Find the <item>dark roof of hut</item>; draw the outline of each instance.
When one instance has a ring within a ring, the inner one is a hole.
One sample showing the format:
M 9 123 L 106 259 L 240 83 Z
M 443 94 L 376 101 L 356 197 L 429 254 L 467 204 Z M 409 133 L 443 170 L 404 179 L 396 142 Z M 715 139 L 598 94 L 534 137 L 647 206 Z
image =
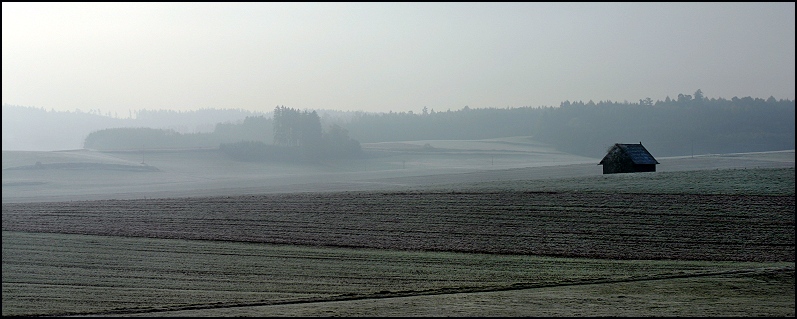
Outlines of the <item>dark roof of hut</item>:
M 624 144 L 616 143 L 613 148 L 612 151 L 608 152 L 606 156 L 602 159 L 599 165 L 603 164 L 609 160 L 609 156 L 615 148 L 619 148 L 623 152 L 628 155 L 628 156 L 634 164 L 660 164 L 644 147 L 641 143 L 637 144 Z

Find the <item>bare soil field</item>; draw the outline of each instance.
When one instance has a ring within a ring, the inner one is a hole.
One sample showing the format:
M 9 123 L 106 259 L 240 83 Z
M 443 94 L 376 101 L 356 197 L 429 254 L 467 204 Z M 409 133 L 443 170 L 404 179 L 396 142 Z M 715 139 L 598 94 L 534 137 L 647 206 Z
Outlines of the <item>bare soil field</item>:
M 794 196 L 586 193 L 541 192 L 341 192 L 256 195 L 139 200 L 117 200 L 3 204 L 3 231 L 86 234 L 116 236 L 212 240 L 339 247 L 512 254 L 617 259 L 731 260 L 740 261 L 794 261 Z
M 202 317 L 225 316 L 250 317 L 254 316 L 315 317 L 345 316 L 356 317 L 551 317 L 794 317 L 794 268 L 771 272 L 747 273 L 693 277 L 689 276 L 659 280 L 639 280 L 608 283 L 603 282 L 512 290 L 411 296 L 390 298 L 368 298 L 359 300 L 297 303 L 277 305 L 170 311 L 160 312 L 156 314 L 127 314 L 123 316 L 181 316 Z

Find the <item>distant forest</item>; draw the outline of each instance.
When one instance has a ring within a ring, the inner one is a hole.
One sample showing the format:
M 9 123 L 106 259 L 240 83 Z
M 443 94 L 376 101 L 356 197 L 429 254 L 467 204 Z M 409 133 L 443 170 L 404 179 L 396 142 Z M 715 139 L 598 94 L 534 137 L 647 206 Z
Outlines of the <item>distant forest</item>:
M 635 103 L 603 101 L 599 102 L 565 101 L 558 107 L 491 109 L 470 109 L 466 107 L 459 111 L 408 113 L 361 114 L 345 125 L 351 136 L 363 143 L 389 141 L 441 139 L 483 139 L 514 136 L 532 136 L 537 141 L 549 144 L 564 152 L 590 157 L 603 157 L 608 148 L 615 143 L 643 143 L 654 156 L 672 156 L 795 149 L 795 100 L 784 100 L 752 98 L 710 99 L 704 97 L 700 89 L 692 95 L 679 94 L 676 99 L 667 98 L 663 101 L 653 101 L 648 98 Z
M 637 102 L 587 101 L 564 101 L 557 107 L 490 108 L 480 109 L 465 107 L 459 110 L 436 111 L 425 108 L 419 112 L 398 112 L 378 113 L 356 112 L 318 112 L 313 120 L 320 122 L 322 134 L 336 134 L 340 141 L 347 141 L 353 151 L 362 143 L 421 140 L 461 140 L 484 139 L 517 136 L 530 136 L 537 141 L 546 143 L 562 151 L 583 156 L 601 158 L 613 143 L 643 143 L 654 156 L 679 156 L 726 153 L 785 150 L 795 148 L 795 100 L 750 98 L 705 98 L 699 89 L 691 95 L 679 94 L 676 99 L 654 100 L 648 98 Z M 292 147 L 275 135 L 274 113 L 246 115 L 243 120 L 224 122 L 221 118 L 211 130 L 183 133 L 167 128 L 126 127 L 95 130 L 86 136 L 83 143 L 84 148 L 102 150 L 184 148 L 218 148 L 225 143 L 227 148 L 246 145 L 259 145 L 262 153 L 268 147 L 273 154 L 275 147 Z M 334 148 L 340 151 L 346 143 L 340 142 Z M 319 130 L 314 128 L 316 136 Z

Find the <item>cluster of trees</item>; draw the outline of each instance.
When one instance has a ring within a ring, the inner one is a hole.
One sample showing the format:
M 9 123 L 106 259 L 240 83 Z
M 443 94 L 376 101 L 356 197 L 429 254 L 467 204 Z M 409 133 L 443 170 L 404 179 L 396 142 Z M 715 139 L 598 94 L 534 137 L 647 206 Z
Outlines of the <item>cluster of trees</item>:
M 172 129 L 136 128 L 121 128 L 103 129 L 92 132 L 84 139 L 83 148 L 102 150 L 176 149 L 203 148 L 217 148 L 234 158 L 245 161 L 314 161 L 355 157 L 363 153 L 359 142 L 349 137 L 347 130 L 335 123 L 328 125 L 326 132 L 322 128 L 322 123 L 316 111 L 302 111 L 284 107 L 276 107 L 273 119 L 262 116 L 249 116 L 237 123 L 217 123 L 213 132 L 182 134 Z
M 274 109 L 273 115 L 274 123 L 274 144 L 282 146 L 299 147 L 308 150 L 318 149 L 320 147 L 323 134 L 320 119 L 316 111 L 310 112 L 306 110 L 302 112 L 296 109 L 288 108 L 284 106 L 279 106 Z
M 274 145 L 297 149 L 303 158 L 312 160 L 325 159 L 335 159 L 361 155 L 361 147 L 359 142 L 349 137 L 348 131 L 337 124 L 332 124 L 326 132 L 322 128 L 321 120 L 316 111 L 303 111 L 283 106 L 279 106 L 274 109 L 273 116 L 273 128 L 274 132 L 273 139 Z

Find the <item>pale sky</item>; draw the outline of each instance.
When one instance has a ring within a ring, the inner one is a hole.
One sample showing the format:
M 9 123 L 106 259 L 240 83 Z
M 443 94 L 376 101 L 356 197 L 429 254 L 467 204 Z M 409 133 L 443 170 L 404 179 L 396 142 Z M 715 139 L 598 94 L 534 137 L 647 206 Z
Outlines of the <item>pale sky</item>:
M 2 103 L 67 111 L 95 109 L 127 115 L 129 110 L 148 109 L 194 110 L 208 108 L 231 108 L 267 112 L 279 105 L 300 109 L 325 109 L 376 112 L 420 111 L 424 106 L 439 111 L 478 108 L 557 106 L 563 101 L 636 101 L 649 97 L 656 101 L 701 89 L 707 98 L 746 97 L 795 99 L 795 3 L 85 3 L 2 3 Z

